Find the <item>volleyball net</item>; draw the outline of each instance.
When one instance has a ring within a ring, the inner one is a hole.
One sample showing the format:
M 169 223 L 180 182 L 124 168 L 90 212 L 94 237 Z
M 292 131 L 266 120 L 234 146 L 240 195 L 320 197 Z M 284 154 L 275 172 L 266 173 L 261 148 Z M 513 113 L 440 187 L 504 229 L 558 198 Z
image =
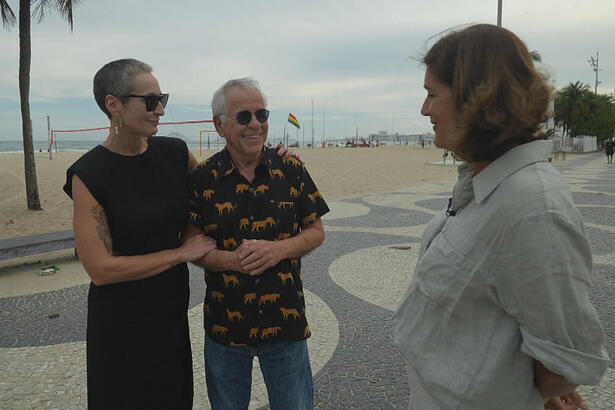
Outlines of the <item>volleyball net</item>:
M 218 136 L 213 126 L 213 120 L 195 120 L 191 121 L 161 122 L 160 121 L 157 134 L 172 137 L 176 137 L 184 140 L 190 149 L 199 149 L 199 156 L 204 149 L 217 149 L 223 147 L 224 143 L 223 139 Z M 57 141 L 58 135 L 70 135 L 72 145 L 80 141 L 103 141 L 108 135 L 109 126 L 103 127 L 76 129 L 49 129 L 49 149 L 54 145 L 57 153 Z

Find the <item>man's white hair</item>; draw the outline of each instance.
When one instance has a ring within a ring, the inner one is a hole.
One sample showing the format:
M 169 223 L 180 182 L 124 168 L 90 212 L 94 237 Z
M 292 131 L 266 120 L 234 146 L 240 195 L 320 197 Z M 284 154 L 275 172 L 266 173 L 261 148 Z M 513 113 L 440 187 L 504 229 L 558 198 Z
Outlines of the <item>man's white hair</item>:
M 226 105 L 226 97 L 225 95 L 226 91 L 234 87 L 246 88 L 256 90 L 263 100 L 265 107 L 267 106 L 266 98 L 257 80 L 251 77 L 245 77 L 247 78 L 232 79 L 223 84 L 213 95 L 211 103 L 212 112 L 213 116 L 220 116 L 223 123 L 225 121 Z

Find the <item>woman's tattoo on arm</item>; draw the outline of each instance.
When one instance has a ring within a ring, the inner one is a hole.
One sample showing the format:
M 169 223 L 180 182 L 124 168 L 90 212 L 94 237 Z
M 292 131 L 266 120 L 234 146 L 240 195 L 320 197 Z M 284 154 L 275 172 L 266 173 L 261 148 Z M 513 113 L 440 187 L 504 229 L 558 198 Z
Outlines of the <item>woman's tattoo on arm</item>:
M 99 237 L 102 241 L 107 251 L 110 255 L 113 253 L 113 249 L 111 235 L 108 225 L 106 215 L 103 208 L 99 204 L 91 208 L 91 213 L 94 218 L 96 222 L 96 229 Z

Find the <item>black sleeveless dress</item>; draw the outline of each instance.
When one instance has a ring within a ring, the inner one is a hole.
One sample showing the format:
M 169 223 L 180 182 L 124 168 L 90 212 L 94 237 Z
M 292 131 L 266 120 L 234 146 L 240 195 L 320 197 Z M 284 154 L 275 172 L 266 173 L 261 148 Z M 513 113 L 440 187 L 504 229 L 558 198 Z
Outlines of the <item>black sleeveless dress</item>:
M 192 362 L 187 313 L 189 298 L 189 278 L 186 264 L 180 264 L 151 278 L 102 286 L 90 285 L 88 300 L 87 343 L 87 368 L 88 408 L 93 409 L 191 409 L 193 396 Z M 179 234 L 186 220 L 187 208 L 186 180 L 188 156 L 186 144 L 180 138 L 150 137 L 147 150 L 139 156 L 121 156 L 99 145 L 85 154 L 67 170 L 67 180 L 64 189 L 72 198 L 72 175 L 77 174 L 93 196 L 105 210 L 113 242 L 113 253 L 124 256 L 145 254 L 180 247 Z

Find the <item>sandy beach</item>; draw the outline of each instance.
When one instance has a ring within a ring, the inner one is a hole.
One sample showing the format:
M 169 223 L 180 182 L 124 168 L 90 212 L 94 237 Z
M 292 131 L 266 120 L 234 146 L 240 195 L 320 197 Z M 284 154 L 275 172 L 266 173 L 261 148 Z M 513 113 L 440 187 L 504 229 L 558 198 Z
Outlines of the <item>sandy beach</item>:
M 306 163 L 308 169 L 320 191 L 328 202 L 360 196 L 369 193 L 389 192 L 408 187 L 437 182 L 454 181 L 457 167 L 428 164 L 442 159 L 442 151 L 433 147 L 422 148 L 409 145 L 401 146 L 383 146 L 375 148 L 300 148 L 294 149 Z M 0 239 L 72 229 L 72 202 L 62 189 L 66 176 L 66 169 L 84 153 L 76 152 L 62 152 L 53 154 L 53 159 L 49 160 L 48 153 L 35 153 L 39 189 L 42 211 L 30 211 L 26 207 L 23 154 L 12 153 L 0 154 L 0 193 Z M 207 158 L 217 151 L 204 151 L 199 158 L 198 150 L 193 152 L 199 161 Z

